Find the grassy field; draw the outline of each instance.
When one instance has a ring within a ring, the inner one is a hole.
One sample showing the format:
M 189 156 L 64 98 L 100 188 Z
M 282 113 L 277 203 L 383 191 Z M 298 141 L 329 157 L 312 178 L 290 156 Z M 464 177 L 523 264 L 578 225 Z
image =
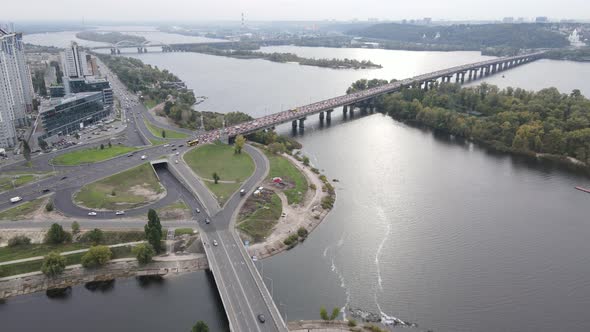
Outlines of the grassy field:
M 52 251 L 63 252 L 71 251 L 88 248 L 91 244 L 79 243 L 71 243 L 67 244 L 56 245 L 42 244 L 36 244 L 22 245 L 9 248 L 10 247 L 4 247 L 0 248 L 0 262 L 3 262 L 45 255 Z
M 148 139 L 152 145 L 160 145 L 168 143 L 164 140 L 151 138 L 148 138 Z
M 146 99 L 143 103 L 146 107 L 146 108 L 150 109 L 154 107 L 158 104 L 157 101 L 149 99 L 147 101 Z
M 131 169 L 108 177 L 85 186 L 76 194 L 74 198 L 77 203 L 89 208 L 113 210 L 122 210 L 141 206 L 151 202 L 145 195 L 137 191 L 144 191 L 153 194 L 165 191 L 160 184 L 150 164 L 147 163 Z
M 212 179 L 212 175 L 215 171 L 220 176 L 221 180 L 242 182 L 252 175 L 255 167 L 252 159 L 247 153 L 235 154 L 233 146 L 222 144 L 208 144 L 199 147 L 188 152 L 184 155 L 184 159 L 197 175 L 205 179 Z
M 212 181 L 206 181 L 205 184 L 209 189 L 216 197 L 220 205 L 223 206 L 230 196 L 240 188 L 242 182 L 236 183 L 220 183 L 216 184 Z
M 155 136 L 159 138 L 177 139 L 181 139 L 189 137 L 187 134 L 175 131 L 165 129 L 155 126 L 145 119 L 144 118 L 144 122 L 149 131 Z M 162 133 L 163 129 L 165 131 L 166 137 L 162 137 Z
M 0 277 L 4 277 L 12 275 L 32 272 L 39 271 L 42 264 L 42 260 L 33 261 L 20 263 L 3 266 L 0 266 Z M 127 258 L 134 256 L 131 250 L 131 247 L 126 246 L 124 247 L 110 248 L 113 254 L 112 259 Z M 76 253 L 78 254 L 66 255 L 66 265 L 73 265 L 81 263 L 81 257 L 86 253 Z
M 39 198 L 34 200 L 23 203 L 15 207 L 0 212 L 0 220 L 18 220 L 27 215 L 34 212 L 40 208 L 43 204 L 46 198 Z
M 35 180 L 40 179 L 51 173 L 52 172 L 46 172 L 24 171 L 15 171 L 13 172 L 3 172 L 0 177 L 0 192 L 13 189 L 13 178 L 14 180 L 14 187 L 19 187 Z
M 269 159 L 270 167 L 268 178 L 271 179 L 275 177 L 281 177 L 286 182 L 294 184 L 294 187 L 290 189 L 286 189 L 284 192 L 287 197 L 289 204 L 299 204 L 307 191 L 309 186 L 306 178 L 292 163 L 282 156 L 266 153 L 266 155 Z
M 194 230 L 191 228 L 177 228 L 179 229 L 175 229 L 175 234 L 173 235 L 177 236 L 184 235 L 184 234 L 193 235 Z
M 158 209 L 156 211 L 162 220 L 169 220 L 176 219 L 180 215 L 187 213 L 190 213 L 190 209 L 185 202 L 181 200 L 171 204 Z
M 272 229 L 281 217 L 282 207 L 280 198 L 273 192 L 269 197 L 269 199 L 259 198 L 253 196 L 248 199 L 254 201 L 249 203 L 256 204 L 257 208 L 251 213 L 241 217 L 237 227 L 244 232 L 252 237 L 255 242 L 259 242 L 269 235 Z
M 136 150 L 137 148 L 117 145 L 110 147 L 106 146 L 102 151 L 99 147 L 90 149 L 86 149 L 70 152 L 56 157 L 51 161 L 56 165 L 73 166 L 83 164 L 93 163 L 105 160 Z

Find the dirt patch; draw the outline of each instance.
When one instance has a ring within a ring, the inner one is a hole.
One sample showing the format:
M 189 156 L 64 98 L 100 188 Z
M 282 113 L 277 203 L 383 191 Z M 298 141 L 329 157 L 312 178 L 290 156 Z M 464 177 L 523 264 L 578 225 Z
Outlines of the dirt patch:
M 31 242 L 37 244 L 42 243 L 45 235 L 47 231 L 41 230 L 19 229 L 2 229 L 0 232 L 0 247 L 7 246 L 8 240 L 16 236 L 26 236 L 31 239 Z
M 161 193 L 158 193 L 147 187 L 150 184 L 145 183 L 141 185 L 136 185 L 132 187 L 130 187 L 128 191 L 133 195 L 145 197 L 147 201 L 153 201 L 158 200 L 164 197 L 166 193 L 165 192 Z

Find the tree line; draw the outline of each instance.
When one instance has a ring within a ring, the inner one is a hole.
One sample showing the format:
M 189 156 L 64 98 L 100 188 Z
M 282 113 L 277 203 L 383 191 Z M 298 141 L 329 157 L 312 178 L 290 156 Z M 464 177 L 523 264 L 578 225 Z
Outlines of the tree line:
M 556 88 L 548 88 L 536 92 L 510 87 L 503 89 L 484 83 L 475 87 L 462 87 L 457 84 L 443 83 L 428 91 L 411 88 L 375 98 L 374 102 L 380 112 L 387 114 L 396 119 L 422 125 L 479 142 L 498 150 L 530 155 L 549 154 L 563 159 L 571 157 L 590 165 L 590 100 L 584 97 L 578 89 L 574 90 L 569 94 L 560 93 Z M 349 93 L 388 82 L 383 80 L 358 80 L 348 89 Z M 361 102 L 360 107 L 368 106 Z

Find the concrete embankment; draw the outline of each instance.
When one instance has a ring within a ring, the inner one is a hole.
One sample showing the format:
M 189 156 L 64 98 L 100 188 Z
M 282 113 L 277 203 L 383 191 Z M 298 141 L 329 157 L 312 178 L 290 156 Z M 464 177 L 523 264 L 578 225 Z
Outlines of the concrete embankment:
M 344 321 L 334 321 L 312 320 L 307 321 L 294 321 L 288 322 L 288 328 L 290 332 L 332 332 L 351 331 L 351 327 L 348 326 L 348 322 Z
M 97 269 L 86 269 L 79 265 L 73 265 L 68 267 L 61 276 L 53 278 L 48 278 L 40 272 L 36 272 L 2 278 L 0 278 L 0 299 L 4 299 L 15 296 L 28 294 L 36 292 L 69 287 L 90 282 L 142 276 L 164 276 L 168 275 L 192 272 L 208 268 L 207 258 L 203 255 L 186 259 L 179 258 L 174 260 L 156 261 L 146 265 L 140 266 L 135 259 L 123 259 L 113 260 L 104 267 Z

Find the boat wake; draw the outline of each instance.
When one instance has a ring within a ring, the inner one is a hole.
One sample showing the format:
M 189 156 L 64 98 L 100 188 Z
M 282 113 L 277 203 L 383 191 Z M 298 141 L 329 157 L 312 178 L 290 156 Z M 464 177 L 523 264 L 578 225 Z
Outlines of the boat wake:
M 377 250 L 374 261 L 375 261 L 377 274 L 379 289 L 381 291 L 383 291 L 382 280 L 380 268 L 379 259 L 380 256 L 384 246 L 389 237 L 391 230 L 391 224 L 387 223 L 387 229 L 384 237 L 380 243 Z

